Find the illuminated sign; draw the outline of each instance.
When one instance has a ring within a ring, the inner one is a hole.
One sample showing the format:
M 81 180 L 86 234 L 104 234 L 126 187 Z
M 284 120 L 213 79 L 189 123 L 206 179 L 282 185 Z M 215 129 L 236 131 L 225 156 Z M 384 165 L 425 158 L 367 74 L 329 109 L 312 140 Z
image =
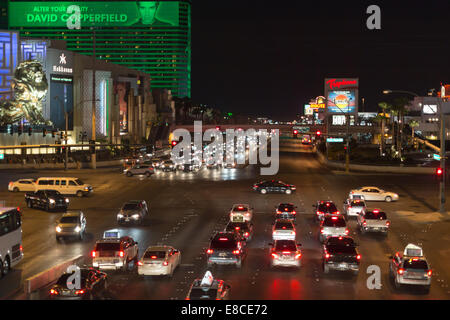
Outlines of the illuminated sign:
M 77 18 L 81 27 L 100 26 L 129 26 L 133 25 L 140 26 L 179 26 L 179 3 L 170 1 L 119 1 L 115 2 L 97 1 L 90 2 L 86 1 L 58 2 L 35 2 L 30 1 L 26 2 L 13 2 L 9 1 L 9 27 L 66 27 L 71 24 L 74 24 Z M 74 14 L 73 6 L 79 7 L 79 15 Z
M 73 78 L 68 76 L 53 75 L 53 73 L 50 77 L 51 81 L 65 83 L 71 83 L 73 82 Z
M 353 88 L 358 86 L 358 80 L 356 79 L 349 79 L 351 80 L 343 79 L 326 79 L 326 85 L 328 85 L 330 90 L 345 88 Z
M 313 115 L 314 111 L 309 104 L 305 104 L 304 107 L 304 114 L 307 115 Z
M 437 105 L 425 104 L 423 106 L 423 114 L 437 114 Z
M 2 31 L 0 34 L 0 98 L 11 98 L 11 83 L 14 75 L 14 71 L 18 64 L 19 52 L 19 36 L 18 32 L 10 31 Z
M 341 143 L 343 142 L 343 138 L 327 138 L 327 142 L 330 143 Z
M 310 107 L 314 109 L 321 109 L 325 108 L 325 103 L 312 103 L 314 104 L 310 104 Z
M 342 91 L 329 91 L 328 94 L 327 108 L 329 113 L 352 113 L 356 111 L 355 91 L 344 90 Z

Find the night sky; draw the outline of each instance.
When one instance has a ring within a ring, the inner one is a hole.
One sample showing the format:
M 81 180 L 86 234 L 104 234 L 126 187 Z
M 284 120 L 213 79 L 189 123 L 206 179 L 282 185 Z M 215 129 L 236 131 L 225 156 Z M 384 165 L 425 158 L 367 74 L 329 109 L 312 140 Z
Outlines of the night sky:
M 307 1 L 192 0 L 192 97 L 194 102 L 212 105 L 224 111 L 271 117 L 275 119 L 293 119 L 314 96 L 323 95 L 325 77 L 358 77 L 360 82 L 360 98 L 365 97 L 365 111 L 376 111 L 378 102 L 389 99 L 380 92 L 384 89 L 409 90 L 425 96 L 429 88 L 438 88 L 441 82 L 450 83 L 450 0 L 413 0 L 367 1 L 363 0 Z M 371 3 L 381 7 L 381 30 L 368 30 L 366 26 L 366 9 Z

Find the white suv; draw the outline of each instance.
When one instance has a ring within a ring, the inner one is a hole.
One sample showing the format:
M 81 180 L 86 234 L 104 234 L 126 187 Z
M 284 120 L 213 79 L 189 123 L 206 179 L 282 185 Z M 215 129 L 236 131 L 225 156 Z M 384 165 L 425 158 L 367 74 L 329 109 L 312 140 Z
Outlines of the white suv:
M 58 191 L 62 194 L 76 195 L 80 197 L 91 194 L 93 191 L 92 185 L 86 184 L 78 178 L 70 177 L 41 177 L 36 180 L 35 185 L 35 191 L 42 190 L 54 190 Z

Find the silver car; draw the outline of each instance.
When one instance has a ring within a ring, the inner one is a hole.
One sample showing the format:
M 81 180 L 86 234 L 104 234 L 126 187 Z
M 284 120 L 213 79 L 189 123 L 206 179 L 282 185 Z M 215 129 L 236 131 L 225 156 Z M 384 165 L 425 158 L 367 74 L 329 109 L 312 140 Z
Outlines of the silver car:
M 145 218 L 148 214 L 148 206 L 146 200 L 130 200 L 123 205 L 120 211 L 117 215 L 117 220 L 119 224 L 128 223 L 142 223 Z
M 76 237 L 80 240 L 83 240 L 86 228 L 86 220 L 85 216 L 82 211 L 68 211 L 57 221 L 56 226 L 56 239 L 58 242 L 61 238 L 70 237 Z
M 322 243 L 328 238 L 331 237 L 347 236 L 349 234 L 349 230 L 346 225 L 346 222 L 343 216 L 338 216 L 326 215 L 324 219 L 320 224 L 319 239 Z
M 139 165 L 139 164 L 129 168 L 125 169 L 124 172 L 128 177 L 130 177 L 134 175 L 145 175 L 148 177 L 150 177 L 153 173 L 154 175 L 154 169 L 152 166 L 148 165 Z
M 347 218 L 352 217 L 357 217 L 361 211 L 362 212 L 366 207 L 366 204 L 364 200 L 356 199 L 350 199 L 350 198 L 345 201 L 343 206 L 344 210 L 343 211 Z

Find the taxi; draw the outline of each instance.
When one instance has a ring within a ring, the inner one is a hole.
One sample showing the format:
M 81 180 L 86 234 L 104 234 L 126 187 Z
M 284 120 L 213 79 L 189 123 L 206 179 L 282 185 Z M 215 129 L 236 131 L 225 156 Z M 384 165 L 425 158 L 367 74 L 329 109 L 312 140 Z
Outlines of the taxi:
M 229 298 L 231 286 L 227 284 L 222 280 L 215 279 L 210 271 L 207 271 L 202 279 L 195 279 L 192 284 L 187 295 L 186 300 L 228 300 Z

